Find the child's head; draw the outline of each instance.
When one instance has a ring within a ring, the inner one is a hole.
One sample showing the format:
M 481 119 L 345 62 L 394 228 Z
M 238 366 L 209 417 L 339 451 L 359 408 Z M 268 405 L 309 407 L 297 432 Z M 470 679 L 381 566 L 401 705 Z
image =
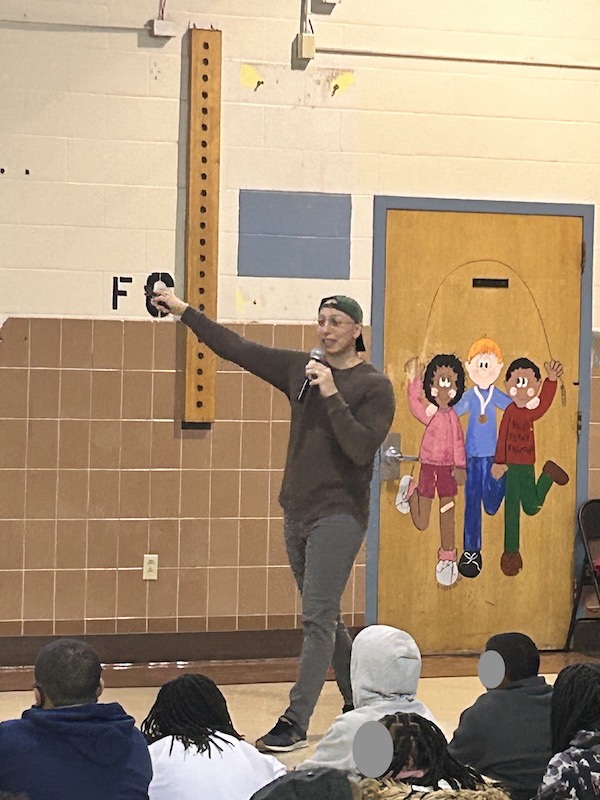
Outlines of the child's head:
M 565 667 L 558 675 L 554 685 L 551 707 L 552 752 L 561 752 L 567 749 L 571 740 L 579 730 L 597 730 L 600 719 L 600 663 L 577 663 Z
M 475 341 L 470 348 L 465 363 L 465 367 L 472 382 L 478 387 L 484 389 L 488 389 L 496 380 L 500 374 L 503 366 L 503 358 L 501 349 L 495 341 L 486 337 L 483 337 Z
M 539 369 L 535 363 L 526 358 L 520 358 L 513 361 L 507 370 L 505 383 L 508 393 L 517 407 L 522 408 L 538 394 L 541 384 L 541 374 Z
M 172 736 L 182 742 L 186 749 L 194 744 L 200 752 L 210 749 L 212 743 L 219 749 L 219 733 L 227 734 L 238 739 L 242 738 L 234 728 L 224 696 L 214 682 L 205 675 L 186 673 L 163 685 L 159 691 L 155 702 L 146 719 L 142 722 L 141 729 L 149 744 L 167 736 Z
M 516 681 L 536 677 L 539 671 L 540 659 L 538 650 L 536 645 L 530 637 L 520 632 L 507 632 L 494 635 L 486 643 L 485 650 L 498 652 L 504 661 L 505 669 L 505 678 L 503 682 L 503 687 Z
M 406 783 L 437 787 L 441 780 L 445 780 L 455 789 L 475 789 L 482 781 L 481 776 L 469 767 L 463 765 L 451 756 L 447 748 L 447 741 L 443 733 L 436 724 L 415 713 L 398 713 L 383 717 L 380 722 L 389 729 L 393 744 L 393 754 L 390 770 L 392 778 Z
M 456 356 L 449 354 L 437 354 L 429 363 L 426 369 L 423 382 L 425 396 L 432 403 L 440 408 L 447 408 L 458 402 L 464 392 L 465 378 L 464 370 L 460 361 Z

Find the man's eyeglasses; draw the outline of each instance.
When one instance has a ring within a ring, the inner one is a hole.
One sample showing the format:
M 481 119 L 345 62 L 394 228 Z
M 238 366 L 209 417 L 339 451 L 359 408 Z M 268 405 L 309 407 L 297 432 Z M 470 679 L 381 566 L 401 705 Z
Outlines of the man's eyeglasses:
M 345 320 L 341 318 L 337 317 L 322 317 L 317 320 L 317 323 L 320 328 L 324 328 L 327 324 L 332 328 L 336 328 L 344 326 L 357 324 L 350 320 Z

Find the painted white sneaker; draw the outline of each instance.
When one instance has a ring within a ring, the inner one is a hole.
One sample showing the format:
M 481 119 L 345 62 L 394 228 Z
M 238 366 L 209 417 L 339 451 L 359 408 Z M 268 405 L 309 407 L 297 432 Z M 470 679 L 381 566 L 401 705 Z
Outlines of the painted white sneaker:
M 441 586 L 452 586 L 457 581 L 459 573 L 456 561 L 444 560 L 439 560 L 436 569 L 436 579 Z
M 412 476 L 407 474 L 400 479 L 399 486 L 395 502 L 395 506 L 400 513 L 405 514 L 409 513 L 410 509 L 408 501 L 408 492 L 410 484 L 413 479 Z

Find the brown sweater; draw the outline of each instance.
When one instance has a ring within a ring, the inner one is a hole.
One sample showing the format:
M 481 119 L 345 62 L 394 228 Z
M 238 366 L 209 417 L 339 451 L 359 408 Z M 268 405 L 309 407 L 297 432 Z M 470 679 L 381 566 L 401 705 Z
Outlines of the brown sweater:
M 317 388 L 310 388 L 301 404 L 296 399 L 305 379 L 305 367 L 310 357 L 306 352 L 273 348 L 251 342 L 188 306 L 181 319 L 208 347 L 221 357 L 233 362 L 266 381 L 285 394 L 291 405 L 291 425 L 285 470 L 279 500 L 286 514 L 295 521 L 308 522 L 334 514 L 350 514 L 366 529 L 369 509 L 369 490 L 373 469 L 373 460 L 391 425 L 395 406 L 393 390 L 390 380 L 365 361 L 349 369 L 332 369 L 338 393 L 324 399 Z

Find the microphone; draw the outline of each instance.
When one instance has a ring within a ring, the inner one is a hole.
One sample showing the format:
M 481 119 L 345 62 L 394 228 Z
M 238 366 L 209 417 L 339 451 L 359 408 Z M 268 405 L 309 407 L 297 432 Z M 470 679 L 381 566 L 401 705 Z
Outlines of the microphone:
M 319 348 L 313 348 L 310 352 L 310 359 L 317 361 L 323 364 L 326 364 L 326 355 L 325 351 Z M 297 397 L 297 402 L 303 402 L 308 389 L 309 389 L 311 379 L 310 377 L 306 377 Z

